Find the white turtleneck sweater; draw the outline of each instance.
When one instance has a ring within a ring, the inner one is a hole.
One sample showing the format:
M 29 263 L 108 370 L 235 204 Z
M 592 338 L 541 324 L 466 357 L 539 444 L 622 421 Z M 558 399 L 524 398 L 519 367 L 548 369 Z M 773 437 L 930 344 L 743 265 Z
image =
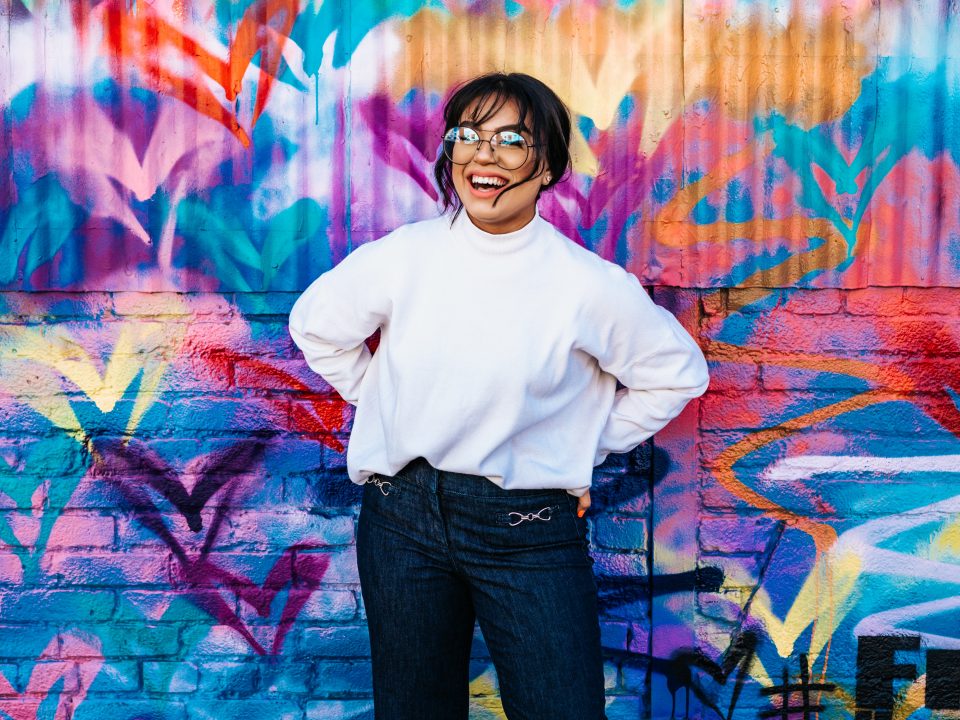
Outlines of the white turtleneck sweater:
M 356 409 L 347 455 L 349 478 L 361 484 L 372 474 L 394 475 L 411 460 L 421 456 L 437 469 L 485 476 L 502 488 L 561 488 L 578 497 L 590 488 L 592 468 L 612 452 L 627 452 L 658 431 L 708 386 L 707 366 L 698 346 L 670 313 L 654 304 L 634 276 L 567 239 L 539 215 L 515 233 L 495 235 L 481 231 L 463 211 L 451 227 L 449 216 L 403 226 L 383 238 L 361 246 L 310 285 L 293 306 L 289 331 L 310 365 Z M 380 328 L 379 348 L 372 356 L 363 341 Z

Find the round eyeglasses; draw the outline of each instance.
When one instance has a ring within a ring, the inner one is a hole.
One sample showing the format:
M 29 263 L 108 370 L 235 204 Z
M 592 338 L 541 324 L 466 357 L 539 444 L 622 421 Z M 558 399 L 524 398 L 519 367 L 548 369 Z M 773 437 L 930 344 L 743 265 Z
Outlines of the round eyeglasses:
M 450 129 L 443 138 L 443 149 L 446 156 L 453 164 L 466 165 L 474 158 L 483 142 L 488 142 L 497 165 L 506 170 L 518 169 L 526 162 L 530 147 L 534 146 L 525 140 L 522 135 L 514 131 L 502 130 L 493 134 L 489 140 L 483 140 L 475 129 L 469 127 L 459 126 Z

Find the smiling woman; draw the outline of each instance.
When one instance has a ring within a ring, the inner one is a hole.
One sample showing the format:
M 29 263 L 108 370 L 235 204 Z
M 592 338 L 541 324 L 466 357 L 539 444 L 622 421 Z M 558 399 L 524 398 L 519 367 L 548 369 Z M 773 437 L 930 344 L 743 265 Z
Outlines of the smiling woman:
M 552 720 L 604 719 L 604 684 L 597 602 L 585 517 L 593 468 L 612 452 L 627 452 L 659 430 L 707 386 L 706 364 L 697 346 L 672 315 L 652 302 L 636 278 L 566 238 L 538 215 L 537 198 L 565 176 L 569 165 L 570 120 L 565 106 L 549 88 L 530 76 L 493 74 L 478 77 L 455 91 L 446 105 L 443 151 L 434 168 L 446 211 L 438 218 L 406 226 L 361 247 L 311 285 L 291 310 L 290 332 L 311 366 L 357 409 L 347 454 L 349 477 L 365 487 L 357 531 L 357 561 L 371 644 L 374 697 L 377 720 L 464 720 L 468 717 L 469 663 L 474 624 L 479 624 L 496 669 L 507 717 Z M 379 328 L 381 342 L 373 355 L 364 341 Z
M 569 146 L 571 129 L 569 113 L 557 96 L 539 80 L 515 72 L 509 76 L 493 75 L 481 76 L 463 86 L 450 100 L 445 109 L 444 153 L 434 167 L 445 210 L 455 209 L 454 218 L 464 207 L 475 225 L 491 233 L 512 232 L 533 219 L 537 199 L 542 191 L 560 182 L 568 171 L 570 162 Z M 510 78 L 510 89 L 503 82 L 502 77 Z

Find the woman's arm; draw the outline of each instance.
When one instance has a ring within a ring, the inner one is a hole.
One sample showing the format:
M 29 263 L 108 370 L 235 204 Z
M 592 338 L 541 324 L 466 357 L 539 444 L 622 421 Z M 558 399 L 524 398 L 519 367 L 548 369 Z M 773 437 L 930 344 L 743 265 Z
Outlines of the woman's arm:
M 292 338 L 303 353 L 309 366 L 326 380 L 347 402 L 357 405 L 360 385 L 372 356 L 364 341 L 386 322 L 390 314 L 390 301 L 384 287 L 387 274 L 384 239 L 361 245 L 334 268 L 317 278 L 297 300 L 290 313 L 289 330 Z
M 602 431 L 594 464 L 602 462 L 608 454 L 629 451 L 651 436 L 679 414 L 687 403 L 704 392 L 708 384 L 707 364 L 699 347 L 671 313 L 655 304 L 634 276 L 611 264 L 608 268 L 601 301 L 588 304 L 593 316 L 588 318 L 587 340 L 582 349 L 595 357 L 603 370 L 615 376 L 625 388 L 618 390 L 608 421 Z

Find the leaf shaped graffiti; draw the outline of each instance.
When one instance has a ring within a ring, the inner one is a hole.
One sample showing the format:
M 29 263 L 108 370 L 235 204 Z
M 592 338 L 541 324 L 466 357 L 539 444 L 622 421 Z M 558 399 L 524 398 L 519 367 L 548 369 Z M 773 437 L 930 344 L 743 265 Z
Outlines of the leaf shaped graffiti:
M 84 700 L 93 681 L 99 673 L 104 661 L 98 641 L 84 639 L 74 634 L 68 633 L 52 639 L 38 658 L 23 693 L 18 692 L 6 677 L 0 673 L 0 713 L 11 720 L 37 720 L 42 707 L 46 707 L 48 697 L 58 684 L 71 676 L 74 689 L 58 694 L 52 720 L 69 720 Z
M 222 87 L 227 104 L 236 101 L 240 92 L 242 79 L 254 57 L 259 55 L 259 71 L 251 127 L 255 124 L 265 109 L 273 84 L 280 73 L 284 46 L 296 20 L 299 4 L 293 0 L 257 0 L 247 7 L 228 49 L 228 60 L 223 60 L 214 52 L 170 23 L 148 4 L 131 13 L 123 2 L 111 0 L 95 9 L 102 14 L 105 49 L 113 61 L 114 75 L 122 82 L 129 65 L 135 66 L 143 73 L 145 80 L 161 92 L 176 98 L 223 125 L 246 147 L 250 146 L 250 135 L 239 123 L 234 109 L 222 103 L 205 83 L 209 80 Z M 173 70 L 178 64 L 196 72 L 194 78 Z M 169 55 L 178 60 L 167 65 L 162 61 Z
M 101 441 L 94 444 L 95 466 L 90 470 L 94 477 L 113 484 L 136 514 L 138 520 L 170 549 L 177 563 L 174 589 L 183 589 L 190 600 L 220 623 L 234 629 L 259 654 L 278 653 L 299 612 L 319 585 L 330 559 L 324 554 L 308 552 L 318 547 L 312 544 L 296 544 L 288 547 L 274 564 L 263 583 L 258 584 L 248 577 L 220 566 L 210 557 L 237 496 L 252 481 L 265 449 L 265 442 L 257 438 L 236 443 L 223 451 L 195 459 L 187 472 L 197 480 L 189 492 L 177 473 L 151 449 L 141 443 L 131 442 Z M 279 617 L 270 650 L 263 646 L 224 595 L 237 597 L 263 617 L 269 617 L 274 599 L 285 589 L 289 589 Z M 185 519 L 190 532 L 183 536 L 155 502 L 151 489 L 171 504 Z M 203 527 L 202 513 L 215 495 L 219 498 L 212 512 L 212 518 L 198 550 L 190 551 Z

